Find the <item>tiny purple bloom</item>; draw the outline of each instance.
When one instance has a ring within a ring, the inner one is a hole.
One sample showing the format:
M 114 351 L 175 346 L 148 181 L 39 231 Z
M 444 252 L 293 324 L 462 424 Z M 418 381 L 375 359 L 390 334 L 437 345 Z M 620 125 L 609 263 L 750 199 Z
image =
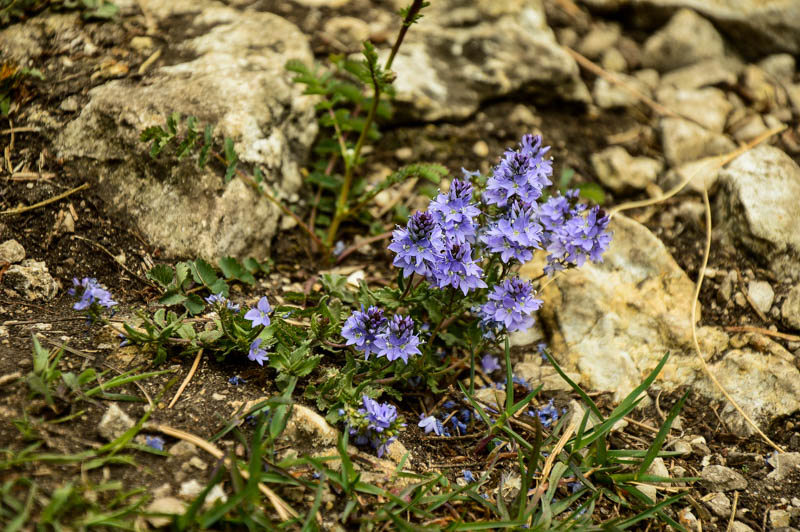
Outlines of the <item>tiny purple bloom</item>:
M 425 417 L 421 413 L 421 420 L 418 424 L 419 427 L 423 428 L 426 434 L 432 432 L 434 432 L 437 436 L 441 436 L 444 429 L 440 421 L 433 416 L 429 416 Z
M 385 332 L 377 337 L 376 342 L 379 357 L 386 357 L 390 362 L 401 358 L 407 365 L 409 356 L 422 354 L 418 347 L 420 341 L 418 337 L 414 332 L 414 323 L 410 316 L 395 315 L 387 327 Z
M 147 446 L 159 451 L 164 451 L 164 441 L 161 437 L 157 436 L 146 436 L 146 444 Z
M 371 305 L 365 312 L 362 305 L 362 311 L 354 311 L 346 321 L 341 332 L 342 337 L 347 340 L 346 345 L 354 345 L 355 348 L 365 353 L 365 361 L 371 353 L 379 353 L 379 347 L 376 342 L 377 338 L 383 333 L 386 324 L 388 320 L 384 317 L 382 309 Z
M 252 327 L 255 327 L 259 325 L 265 326 L 265 327 L 270 325 L 270 319 L 268 315 L 272 310 L 266 296 L 260 298 L 255 308 L 251 308 L 245 315 L 244 317 L 252 322 Z
M 497 370 L 501 369 L 498 358 L 493 356 L 489 354 L 485 354 L 482 358 L 481 363 L 483 371 L 487 374 L 489 374 Z
M 267 351 L 259 347 L 262 342 L 262 338 L 256 338 L 252 343 L 249 350 L 248 358 L 253 361 L 256 362 L 261 366 L 263 366 L 264 361 L 268 360 Z

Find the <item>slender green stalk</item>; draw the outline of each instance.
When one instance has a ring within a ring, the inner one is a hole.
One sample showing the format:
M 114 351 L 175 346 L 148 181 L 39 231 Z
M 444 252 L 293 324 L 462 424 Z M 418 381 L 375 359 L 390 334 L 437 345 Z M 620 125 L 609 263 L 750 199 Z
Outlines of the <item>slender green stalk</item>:
M 345 218 L 352 214 L 347 207 L 353 176 L 353 170 L 358 163 L 359 157 L 375 117 L 382 93 L 380 84 L 373 67 L 370 71 L 373 87 L 373 99 L 358 139 L 352 153 L 343 152 L 342 156 L 345 163 L 345 172 L 342 185 L 337 200 L 335 213 L 328 230 L 325 245 L 328 250 L 332 248 L 340 225 Z M 409 28 L 424 5 L 423 0 L 414 0 L 405 17 L 399 33 L 384 67 L 385 72 L 389 70 Z

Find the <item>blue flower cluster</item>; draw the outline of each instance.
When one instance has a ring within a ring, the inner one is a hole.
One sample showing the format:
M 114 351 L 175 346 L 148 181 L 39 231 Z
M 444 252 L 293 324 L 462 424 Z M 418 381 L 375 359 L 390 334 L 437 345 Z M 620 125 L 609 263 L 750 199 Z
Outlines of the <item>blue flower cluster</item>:
M 438 436 L 450 437 L 452 433 L 445 427 L 448 421 L 451 425 L 456 435 L 466 435 L 468 425 L 472 418 L 472 413 L 469 409 L 463 408 L 455 412 L 451 411 L 457 407 L 456 403 L 452 401 L 446 401 L 442 406 L 443 410 L 451 412 L 442 412 L 442 420 L 432 415 L 426 416 L 420 413 L 420 421 L 417 425 L 424 430 L 426 434 L 432 432 Z
M 570 267 L 583 265 L 587 259 L 599 263 L 612 238 L 606 230 L 610 219 L 599 207 L 589 208 L 578 200 L 577 189 L 543 200 L 545 188 L 552 185 L 552 160 L 546 157 L 550 147 L 543 147 L 541 136 L 524 135 L 517 150 L 507 150 L 487 181 L 479 203 L 474 201 L 471 179 L 479 175 L 463 170 L 464 176 L 453 181 L 447 194 L 441 192 L 430 203 L 426 211 L 413 214 L 405 227 L 397 227 L 388 248 L 395 253 L 394 266 L 402 269 L 405 278 L 416 274 L 424 277 L 430 285 L 442 289 L 448 287 L 459 290 L 465 295 L 482 288 L 490 288 L 487 303 L 476 309 L 487 331 L 499 330 L 512 331 L 528 328 L 534 323 L 532 315 L 541 305 L 531 284 L 518 278 L 503 279 L 491 288 L 486 285 L 482 263 L 487 259 L 499 260 L 503 264 L 524 263 L 532 259 L 535 250 L 547 251 L 547 274 Z
M 97 279 L 85 277 L 80 282 L 77 278 L 73 278 L 73 287 L 68 290 L 68 294 L 74 296 L 78 297 L 78 290 L 82 288 L 79 301 L 73 305 L 73 309 L 78 310 L 85 310 L 100 307 L 110 309 L 118 303 L 112 299 L 111 293 L 98 283 Z
M 366 360 L 373 353 L 378 357 L 385 357 L 390 361 L 400 359 L 407 364 L 410 356 L 420 354 L 419 346 L 420 342 L 419 336 L 415 333 L 413 320 L 408 316 L 396 315 L 390 320 L 383 316 L 383 309 L 372 306 L 365 310 L 355 311 L 345 322 L 341 334 L 347 340 L 346 345 L 352 345 L 360 351 L 364 352 Z
M 350 435 L 354 437 L 354 443 L 361 446 L 369 444 L 377 451 L 377 456 L 382 457 L 391 442 L 396 439 L 396 435 L 400 428 L 405 427 L 402 418 L 398 417 L 396 407 L 388 403 L 381 403 L 365 395 L 362 398 L 362 407 L 357 410 L 346 415 L 346 421 Z

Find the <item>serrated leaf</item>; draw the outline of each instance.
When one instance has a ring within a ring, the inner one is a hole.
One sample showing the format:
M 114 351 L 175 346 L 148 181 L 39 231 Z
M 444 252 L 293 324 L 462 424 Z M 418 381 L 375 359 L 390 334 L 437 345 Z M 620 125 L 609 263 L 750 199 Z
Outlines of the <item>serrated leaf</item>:
M 159 264 L 150 269 L 147 273 L 146 276 L 157 283 L 163 288 L 167 288 L 172 282 L 175 277 L 175 270 L 170 266 L 163 264 Z
M 234 258 L 229 256 L 227 257 L 223 257 L 218 263 L 225 277 L 231 279 L 236 279 L 251 285 L 255 284 L 255 278 L 250 272 L 245 269 L 243 265 Z
M 222 337 L 223 333 L 218 330 L 209 330 L 207 331 L 203 331 L 198 334 L 197 337 L 202 343 L 208 344 L 213 343 L 217 340 Z
M 188 294 L 186 301 L 183 302 L 184 306 L 190 314 L 195 315 L 201 313 L 204 309 L 206 305 L 202 298 L 201 298 L 196 294 Z
M 207 262 L 201 258 L 199 258 L 190 263 L 190 264 L 194 280 L 198 283 L 203 284 L 208 287 L 212 286 L 218 281 L 218 277 L 214 268 Z
M 159 303 L 166 306 L 170 306 L 180 304 L 186 302 L 187 296 L 175 291 L 169 291 L 163 296 L 159 299 Z
M 177 124 L 181 121 L 181 116 L 179 112 L 173 112 L 168 116 L 167 121 L 167 131 L 169 132 L 170 136 L 174 137 L 177 133 Z

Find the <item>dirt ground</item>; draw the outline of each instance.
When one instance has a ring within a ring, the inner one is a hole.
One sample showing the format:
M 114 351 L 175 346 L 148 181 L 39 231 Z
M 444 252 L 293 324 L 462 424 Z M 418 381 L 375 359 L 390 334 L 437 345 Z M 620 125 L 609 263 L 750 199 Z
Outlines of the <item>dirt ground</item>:
M 133 308 L 153 303 L 160 293 L 143 280 L 148 265 L 163 261 L 160 250 L 152 246 L 123 217 L 107 215 L 108 209 L 91 188 L 96 177 L 81 175 L 54 157 L 49 143 L 54 131 L 0 132 L 0 148 L 8 150 L 14 167 L 31 173 L 31 177 L 12 180 L 6 167 L 0 173 L 0 210 L 35 204 L 87 182 L 90 187 L 65 199 L 18 215 L 0 217 L 0 242 L 14 237 L 24 247 L 28 258 L 44 261 L 62 288 L 53 302 L 29 302 L 9 288 L 0 287 L 0 324 L 8 333 L 0 339 L 0 376 L 30 372 L 33 333 L 50 349 L 66 341 L 70 349 L 63 358 L 63 369 L 108 369 L 107 377 L 148 364 L 148 357 L 130 349 L 117 349 L 118 341 L 110 332 L 87 323 L 72 310 L 73 299 L 65 293 L 75 277 L 97 277 L 120 302 L 119 316 L 129 316 Z M 757 437 L 743 439 L 732 434 L 717 414 L 721 406 L 691 393 L 681 416 L 682 424 L 672 434 L 702 436 L 706 443 L 684 457 L 667 460 L 669 470 L 681 465 L 687 476 L 697 476 L 706 463 L 723 463 L 743 474 L 749 487 L 739 494 L 737 519 L 756 530 L 770 530 L 769 511 L 787 507 L 800 493 L 800 471 L 777 484 L 766 476 L 773 469 L 764 461 L 773 450 Z M 526 100 L 520 96 L 485 104 L 478 113 L 464 121 L 420 125 L 388 124 L 369 161 L 373 165 L 399 166 L 398 149 L 412 147 L 414 160 L 442 163 L 453 172 L 488 164 L 472 150 L 478 141 L 486 142 L 492 155 L 516 143 L 527 127 L 506 119 Z M 157 409 L 154 419 L 208 438 L 226 423 L 230 400 L 247 401 L 276 392 L 265 370 L 205 358 L 186 393 L 174 409 Z M 575 183 L 591 181 L 590 155 L 608 146 L 608 138 L 654 120 L 645 107 L 615 113 L 590 111 L 580 106 L 554 104 L 530 108 L 553 151 L 555 176 L 568 167 L 576 171 Z M 21 97 L 19 110 L 0 124 L 0 129 L 24 128 L 31 119 L 28 112 L 35 103 L 60 116 L 60 103 L 70 95 L 85 105 L 88 90 L 105 79 L 91 77 L 96 68 L 91 58 L 75 57 L 69 71 L 54 56 L 40 58 L 35 67 L 48 72 L 49 82 L 29 82 Z M 697 196 L 680 196 L 665 204 L 631 213 L 657 234 L 692 280 L 696 279 L 702 255 L 703 228 L 696 210 L 680 208 L 684 203 L 700 204 Z M 283 235 L 274 242 L 274 270 L 253 288 L 236 286 L 234 295 L 242 299 L 265 293 L 274 298 L 286 284 L 304 283 L 316 272 L 302 236 Z M 399 438 L 419 460 L 458 476 L 467 465 L 479 471 L 482 464 L 471 459 L 471 441 L 425 437 L 413 423 Z M 26 385 L 10 381 L 0 388 L 0 447 L 18 449 L 26 444 L 18 430 L 9 422 L 25 415 L 59 417 L 77 408 L 62 402 L 55 413 L 42 404 L 28 404 Z M 49 451 L 69 453 L 98 444 L 95 428 L 107 405 L 94 401 L 79 405 L 85 413 L 56 429 L 42 428 Z M 167 482 L 206 475 L 209 471 L 185 471 L 179 461 L 143 454 L 137 468 L 113 468 L 124 482 L 153 489 Z M 703 323 L 780 329 L 781 325 L 769 315 L 765 322 L 750 306 L 723 310 L 714 304 L 720 279 L 708 278 L 701 293 Z M 130 73 L 144 58 L 128 48 L 131 38 L 145 31 L 140 17 L 128 17 L 122 24 L 90 22 L 95 41 L 131 64 Z M 709 267 L 717 271 L 737 267 L 745 278 L 754 273 L 770 276 L 752 256 L 713 247 Z M 703 501 L 710 490 L 696 482 L 680 507 L 689 508 L 703 523 L 703 530 L 726 530 L 728 520 L 712 516 Z M 766 434 L 788 451 L 800 451 L 800 416 L 776 420 Z M 275 10 L 313 35 L 314 52 L 322 59 L 332 51 L 308 23 L 306 8 L 278 9 L 279 2 L 263 2 L 262 9 Z M 391 258 L 379 243 L 369 256 L 353 253 L 343 265 L 365 267 L 369 277 L 383 277 Z M 166 366 L 175 373 L 143 381 L 141 388 L 154 398 L 170 378 L 182 380 L 193 361 L 171 357 Z M 656 427 L 677 397 L 653 394 L 654 406 L 635 412 L 634 420 Z M 643 448 L 654 433 L 631 423 L 610 443 Z M 660 152 L 656 139 L 637 135 L 626 146 L 634 156 Z M 44 482 L 77 473 L 73 467 L 52 465 L 31 472 Z M 594 24 L 588 15 L 579 22 L 560 14 L 548 2 L 548 13 L 556 23 L 575 24 L 579 34 Z M 401 404 L 407 419 L 418 419 L 419 401 L 413 399 Z M 66 232 L 61 221 L 67 211 L 74 217 L 74 231 Z M 638 197 L 616 197 L 606 192 L 609 206 Z M 147 405 L 134 404 L 128 412 L 140 416 Z M 240 375 L 247 383 L 236 386 L 228 382 L 232 375 Z M 556 404 L 567 404 L 570 394 L 558 394 Z M 1 472 L 0 481 L 9 480 L 16 472 Z M 601 406 L 612 407 L 605 396 L 600 395 Z M 348 228 L 344 239 L 354 236 L 356 228 Z M 776 338 L 791 350 L 798 347 Z M 129 393 L 137 394 L 142 390 L 129 386 Z M 800 517 L 791 522 L 800 528 Z M 614 508 L 601 508 L 610 515 Z

